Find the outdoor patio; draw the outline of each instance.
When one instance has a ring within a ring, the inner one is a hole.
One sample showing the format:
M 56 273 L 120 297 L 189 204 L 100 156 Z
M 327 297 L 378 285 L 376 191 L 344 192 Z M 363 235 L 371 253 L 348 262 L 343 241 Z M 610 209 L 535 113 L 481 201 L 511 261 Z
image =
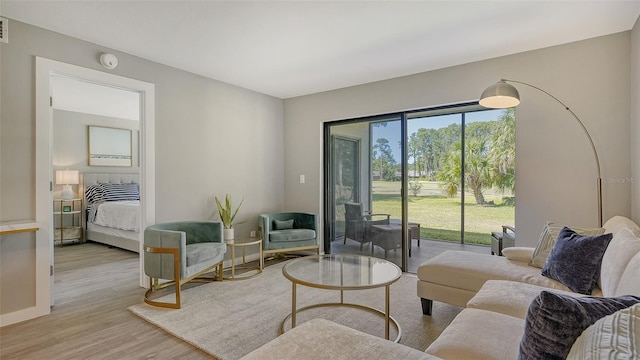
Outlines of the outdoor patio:
M 408 272 L 415 273 L 419 265 L 428 260 L 448 250 L 458 250 L 474 252 L 478 253 L 491 254 L 490 246 L 485 245 L 463 244 L 452 242 L 421 238 L 419 247 L 417 239 L 412 240 L 411 257 L 408 258 Z M 355 254 L 371 255 L 371 243 L 364 243 L 362 253 L 360 250 L 360 243 L 349 239 L 343 245 L 343 239 L 341 236 L 331 242 L 331 253 L 336 254 L 342 254 L 346 253 Z M 392 250 L 387 252 L 387 259 L 397 264 L 401 264 L 401 253 L 399 249 L 395 251 Z M 374 256 L 384 258 L 384 250 L 376 246 L 374 250 Z

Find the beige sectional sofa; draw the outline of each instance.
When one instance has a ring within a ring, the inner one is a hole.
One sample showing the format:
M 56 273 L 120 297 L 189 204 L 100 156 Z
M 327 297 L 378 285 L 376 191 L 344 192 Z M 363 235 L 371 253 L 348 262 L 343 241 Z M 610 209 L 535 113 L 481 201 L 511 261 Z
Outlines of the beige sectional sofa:
M 448 251 L 435 257 L 418 267 L 417 295 L 422 299 L 423 311 L 424 315 L 431 315 L 431 301 L 439 301 L 463 307 L 476 295 L 488 280 L 504 280 L 564 291 L 571 291 L 568 287 L 558 281 L 542 276 L 540 268 L 530 265 L 534 248 L 517 247 L 504 249 L 504 257 L 460 251 Z M 602 262 L 599 286 L 594 289 L 592 295 L 597 296 L 611 296 L 616 290 L 611 286 L 617 283 L 632 257 L 640 251 L 640 244 L 633 241 L 611 241 Z M 640 227 L 629 219 L 621 216 L 615 216 L 607 221 L 603 226 L 605 233 L 614 233 L 614 237 L 619 231 L 625 229 L 636 235 L 640 234 Z M 606 295 L 600 287 L 603 281 L 608 286 Z
M 557 281 L 540 276 L 541 269 L 529 266 L 526 254 L 531 254 L 532 250 L 521 251 L 517 249 L 512 258 L 478 254 L 471 254 L 476 260 L 457 252 L 445 254 L 426 263 L 418 270 L 418 294 L 421 298 L 428 297 L 432 299 L 466 307 L 425 351 L 442 359 L 517 359 L 520 342 L 523 335 L 527 311 L 532 301 L 544 290 L 579 297 L 586 295 L 574 293 Z M 602 260 L 599 284 L 592 295 L 610 297 L 625 295 L 640 296 L 640 227 L 628 219 L 618 216 L 611 219 L 603 226 L 607 233 L 614 234 Z M 462 256 L 465 260 L 461 262 L 452 262 L 447 265 L 447 260 Z M 459 278 L 465 274 L 472 274 L 463 280 Z M 640 346 L 640 334 L 635 335 Z
M 289 331 L 247 355 L 243 360 L 262 359 L 333 359 L 432 359 L 517 359 L 520 345 L 525 329 L 527 310 L 534 299 L 544 290 L 576 297 L 585 296 L 571 291 L 563 284 L 540 275 L 541 269 L 528 265 L 533 249 L 515 248 L 506 257 L 460 252 L 445 253 L 423 264 L 418 271 L 418 296 L 465 307 L 435 341 L 423 352 L 370 335 L 321 319 L 311 320 Z M 604 225 L 605 231 L 614 235 L 603 256 L 598 287 L 593 294 L 599 296 L 640 295 L 640 227 L 627 218 L 616 216 Z M 633 355 L 621 358 L 637 358 L 640 350 L 640 303 L 628 309 L 635 327 L 625 326 L 632 331 L 619 341 L 626 350 L 636 351 Z M 589 336 L 580 336 L 579 341 L 590 344 L 582 347 L 592 359 L 600 358 L 595 352 L 594 339 L 605 338 L 608 344 L 617 343 L 610 332 L 604 333 L 606 323 L 602 326 L 590 326 Z M 581 355 L 569 358 L 582 359 L 586 357 Z

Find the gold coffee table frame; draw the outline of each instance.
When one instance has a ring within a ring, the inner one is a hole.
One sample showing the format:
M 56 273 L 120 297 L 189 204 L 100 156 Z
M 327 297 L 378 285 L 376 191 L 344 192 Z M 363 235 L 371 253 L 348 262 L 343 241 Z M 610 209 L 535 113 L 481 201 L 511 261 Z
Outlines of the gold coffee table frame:
M 280 329 L 281 334 L 285 332 L 285 323 L 291 318 L 291 328 L 296 327 L 296 313 L 319 307 L 343 306 L 361 309 L 384 316 L 385 320 L 385 338 L 389 341 L 390 333 L 390 324 L 393 324 L 397 331 L 397 337 L 392 341 L 397 342 L 401 339 L 402 331 L 400 325 L 390 314 L 390 285 L 397 281 L 401 276 L 402 272 L 398 266 L 389 261 L 382 259 L 368 256 L 341 254 L 336 255 L 318 255 L 308 256 L 289 261 L 282 269 L 283 275 L 292 282 L 292 312 L 282 321 Z M 314 304 L 297 309 L 296 305 L 297 285 L 301 285 L 316 288 L 340 291 L 340 302 Z M 385 311 L 364 305 L 344 302 L 344 290 L 364 290 L 381 287 L 385 287 Z M 364 269 L 367 275 L 364 280 L 361 275 Z M 374 267 L 378 270 L 383 270 L 374 272 Z
M 254 277 L 262 273 L 264 268 L 262 240 L 260 237 L 239 236 L 234 238 L 234 241 L 226 243 L 231 249 L 231 267 L 223 269 L 223 272 L 227 271 L 231 271 L 231 277 L 223 277 L 224 280 L 242 280 Z M 259 249 L 259 258 L 257 267 L 250 267 L 246 265 L 245 251 L 246 246 L 257 245 Z M 242 265 L 235 265 L 235 253 L 236 247 L 242 248 Z M 253 271 L 236 276 L 235 271 L 237 269 L 244 269 L 253 270 Z

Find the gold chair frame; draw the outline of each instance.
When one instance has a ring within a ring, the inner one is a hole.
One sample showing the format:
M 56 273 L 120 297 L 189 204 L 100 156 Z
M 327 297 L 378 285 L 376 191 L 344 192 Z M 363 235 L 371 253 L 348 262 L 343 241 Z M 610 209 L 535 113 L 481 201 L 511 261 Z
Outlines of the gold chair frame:
M 263 250 L 263 257 L 265 261 L 269 261 L 280 257 L 287 258 L 295 258 L 300 257 L 306 255 L 294 254 L 287 254 L 289 253 L 299 251 L 316 250 L 317 254 L 320 255 L 320 249 L 318 244 L 314 245 L 305 246 L 289 248 L 266 250 Z M 272 255 L 268 257 L 267 255 Z
M 145 293 L 144 298 L 144 302 L 153 306 L 177 309 L 181 309 L 181 285 L 191 281 L 203 282 L 222 281 L 223 279 L 223 261 L 206 268 L 190 277 L 184 279 L 180 279 L 180 271 L 179 248 L 162 248 L 143 246 L 144 252 L 155 253 L 159 253 L 172 254 L 174 262 L 174 279 L 179 279 L 160 283 L 158 278 L 153 278 L 149 275 L 149 288 Z M 156 291 L 170 286 L 175 285 L 175 295 L 176 301 L 175 303 L 167 302 L 162 302 L 151 300 L 148 296 Z M 217 278 L 212 278 L 198 277 L 201 275 L 209 272 L 217 267 Z

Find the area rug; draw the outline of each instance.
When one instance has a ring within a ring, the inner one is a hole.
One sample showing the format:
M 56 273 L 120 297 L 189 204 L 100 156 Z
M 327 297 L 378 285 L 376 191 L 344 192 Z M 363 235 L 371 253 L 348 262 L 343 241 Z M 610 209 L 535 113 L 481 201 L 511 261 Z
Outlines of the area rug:
M 282 275 L 283 262 L 268 266 L 261 275 L 247 280 L 206 283 L 182 291 L 182 309 L 164 309 L 142 304 L 131 306 L 129 310 L 149 322 L 219 359 L 228 360 L 238 359 L 278 336 L 282 321 L 291 311 L 291 282 Z M 406 274 L 391 286 L 391 314 L 401 326 L 402 332 L 400 343 L 422 351 L 426 349 L 459 312 L 460 308 L 437 302 L 433 303 L 433 316 L 422 316 L 420 300 L 416 294 L 416 275 Z M 384 318 L 373 313 L 350 307 L 320 307 L 297 313 L 297 325 L 312 318 L 321 317 L 384 338 Z M 298 285 L 297 290 L 297 308 L 321 302 L 339 302 L 340 291 L 316 289 Z M 348 291 L 344 293 L 345 302 L 365 305 L 384 310 L 384 288 L 366 290 Z M 398 332 L 391 326 L 391 339 L 395 338 Z M 285 324 L 285 331 L 291 328 L 288 320 Z M 173 295 L 166 295 L 167 300 L 173 301 Z

